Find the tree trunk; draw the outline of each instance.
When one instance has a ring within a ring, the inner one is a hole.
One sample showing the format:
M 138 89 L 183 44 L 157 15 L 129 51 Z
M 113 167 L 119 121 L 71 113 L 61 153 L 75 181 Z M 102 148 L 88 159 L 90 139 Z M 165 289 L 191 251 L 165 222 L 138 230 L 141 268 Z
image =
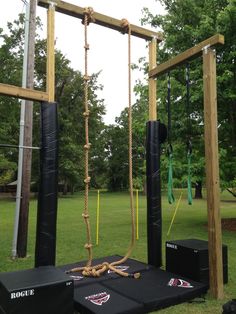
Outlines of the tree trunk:
M 202 181 L 196 181 L 195 186 L 195 199 L 201 199 L 203 198 L 202 193 Z
M 68 191 L 68 184 L 65 182 L 63 186 L 63 195 L 67 195 Z

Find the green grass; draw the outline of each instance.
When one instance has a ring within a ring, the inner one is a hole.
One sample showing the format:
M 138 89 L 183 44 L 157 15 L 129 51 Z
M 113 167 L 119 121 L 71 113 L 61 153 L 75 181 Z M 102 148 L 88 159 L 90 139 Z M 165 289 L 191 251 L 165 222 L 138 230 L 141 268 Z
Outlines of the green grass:
M 129 245 L 130 233 L 131 228 L 130 223 L 129 198 L 128 193 L 106 193 L 101 193 L 100 226 L 99 246 L 94 245 L 93 253 L 94 257 L 99 257 L 117 254 L 124 255 Z M 57 239 L 57 265 L 64 264 L 86 259 L 87 258 L 86 251 L 83 247 L 86 241 L 85 226 L 82 217 L 83 206 L 84 206 L 83 194 L 80 193 L 73 196 L 59 197 Z M 166 240 L 171 240 L 191 238 L 207 239 L 207 213 L 205 200 L 194 200 L 192 207 L 187 204 L 186 195 L 184 194 L 168 239 L 166 234 L 176 205 L 168 205 L 165 195 L 163 198 L 163 256 L 164 254 L 164 245 Z M 30 217 L 28 243 L 28 258 L 12 261 L 10 257 L 11 253 L 15 203 L 10 200 L 0 198 L 0 271 L 9 271 L 33 267 L 34 263 L 34 254 L 36 215 L 37 201 L 33 199 L 30 204 Z M 170 313 L 195 314 L 206 313 L 213 314 L 222 312 L 222 305 L 229 300 L 236 297 L 236 246 L 235 242 L 236 234 L 228 231 L 223 231 L 223 243 L 228 246 L 229 283 L 224 287 L 225 296 L 224 300 L 217 301 L 206 295 L 206 302 L 202 304 L 194 303 L 186 303 L 173 307 L 159 311 L 159 313 Z M 139 201 L 139 239 L 131 257 L 146 262 L 146 197 L 140 194 Z M 222 218 L 236 217 L 236 201 L 228 194 L 221 194 L 221 212 Z M 93 233 L 93 243 L 95 243 L 96 223 L 96 193 L 92 191 L 89 200 L 90 215 L 91 225 Z M 180 191 L 176 191 L 176 199 L 180 195 Z

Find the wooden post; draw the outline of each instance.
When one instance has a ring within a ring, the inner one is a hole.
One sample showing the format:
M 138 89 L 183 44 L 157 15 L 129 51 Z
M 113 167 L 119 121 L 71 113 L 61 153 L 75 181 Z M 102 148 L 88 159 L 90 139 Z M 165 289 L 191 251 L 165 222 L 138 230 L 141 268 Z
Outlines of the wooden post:
M 47 92 L 49 96 L 49 102 L 53 102 L 55 98 L 55 55 L 54 46 L 55 18 L 55 7 L 53 3 L 50 3 L 50 5 L 48 9 L 47 18 Z
M 220 187 L 219 182 L 219 170 L 218 147 L 217 109 L 216 75 L 216 59 L 215 52 L 209 48 L 205 48 L 203 51 L 203 71 L 204 93 L 204 120 L 205 142 L 206 174 L 207 203 L 208 215 L 208 237 L 210 280 L 210 291 L 213 297 L 217 299 L 223 299 L 223 273 L 222 250 L 222 242 L 221 223 L 220 208 L 219 191 Z
M 156 80 L 153 78 L 149 78 L 149 120 L 152 121 L 156 121 L 157 119 L 156 96 Z M 156 38 L 152 38 L 154 39 L 149 43 L 149 71 L 153 70 L 156 66 L 157 65 L 156 61 L 157 55 L 156 50 L 157 52 L 157 42 Z

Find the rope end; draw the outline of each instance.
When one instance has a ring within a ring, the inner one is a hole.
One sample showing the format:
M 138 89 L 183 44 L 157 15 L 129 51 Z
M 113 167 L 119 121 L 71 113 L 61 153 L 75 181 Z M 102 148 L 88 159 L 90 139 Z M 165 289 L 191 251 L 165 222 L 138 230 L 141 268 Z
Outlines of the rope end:
M 131 275 L 130 273 L 128 277 L 136 279 L 138 279 L 142 276 L 141 275 L 140 273 L 131 273 Z

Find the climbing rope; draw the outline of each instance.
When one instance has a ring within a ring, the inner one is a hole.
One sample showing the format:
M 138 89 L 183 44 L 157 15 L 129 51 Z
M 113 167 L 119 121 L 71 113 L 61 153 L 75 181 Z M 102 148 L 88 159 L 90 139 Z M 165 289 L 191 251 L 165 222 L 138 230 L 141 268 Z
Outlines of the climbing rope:
M 192 205 L 192 192 L 191 175 L 191 164 L 192 150 L 192 146 L 190 141 L 187 145 L 188 145 L 187 152 L 188 169 L 187 186 L 187 190 L 188 204 L 191 205 Z
M 168 200 L 169 204 L 172 204 L 175 200 L 175 198 L 173 192 L 173 148 L 171 142 L 171 87 L 170 74 L 168 71 L 167 86 L 168 89 L 167 94 L 167 103 L 168 123 L 168 133 L 167 137 L 168 143 L 167 149 L 168 163 L 168 184 L 167 188 L 168 188 L 167 192 Z
M 84 145 L 85 151 L 85 203 L 83 215 L 86 224 L 87 234 L 87 242 L 85 246 L 89 253 L 89 257 L 85 267 L 79 267 L 71 269 L 66 273 L 77 272 L 82 272 L 82 275 L 87 276 L 98 277 L 105 273 L 108 269 L 124 277 L 139 278 L 141 273 L 133 273 L 129 274 L 118 269 L 115 267 L 125 262 L 130 256 L 135 244 L 135 216 L 133 192 L 132 161 L 132 114 L 131 91 L 131 28 L 129 22 L 123 18 L 121 22 L 121 26 L 124 31 L 128 33 L 128 102 L 129 104 L 128 109 L 129 131 L 129 175 L 130 197 L 131 223 L 131 240 L 126 255 L 119 260 L 111 263 L 106 262 L 93 266 L 92 265 L 92 253 L 91 234 L 89 220 L 88 200 L 89 190 L 89 184 L 90 180 L 89 173 L 88 153 L 91 145 L 89 142 L 89 134 L 88 121 L 89 117 L 88 98 L 88 84 L 89 78 L 87 70 L 88 54 L 89 46 L 87 40 L 87 27 L 89 23 L 94 20 L 92 16 L 93 12 L 92 8 L 86 8 L 84 12 L 84 18 L 83 22 L 84 26 L 85 48 L 85 64 L 84 87 L 84 95 L 85 110 L 84 114 L 85 120 L 85 134 L 86 144 Z
M 192 203 L 192 193 L 191 174 L 191 164 L 192 150 L 191 133 L 191 126 L 190 107 L 190 68 L 189 63 L 187 63 L 186 68 L 186 103 L 187 123 L 187 156 L 188 168 L 187 187 L 187 192 L 188 204 L 191 205 Z
M 167 192 L 168 200 L 169 204 L 171 204 L 175 202 L 175 198 L 173 192 L 173 149 L 171 144 L 169 144 L 167 149 L 168 161 L 168 181 Z
M 92 260 L 92 250 L 91 231 L 89 217 L 88 201 L 89 195 L 89 184 L 91 179 L 89 175 L 89 152 L 91 145 L 89 142 L 89 114 L 90 114 L 88 102 L 88 94 L 89 80 L 90 78 L 88 74 L 88 51 L 89 49 L 87 29 L 89 23 L 92 19 L 93 12 L 92 8 L 86 8 L 84 11 L 84 17 L 83 21 L 84 27 L 84 47 L 85 51 L 84 68 L 84 106 L 85 112 L 84 110 L 85 128 L 85 143 L 84 147 L 85 167 L 85 177 L 84 181 L 85 185 L 84 210 L 82 215 L 84 219 L 86 227 L 87 241 L 84 247 L 88 250 L 88 256 L 87 267 L 91 266 Z

